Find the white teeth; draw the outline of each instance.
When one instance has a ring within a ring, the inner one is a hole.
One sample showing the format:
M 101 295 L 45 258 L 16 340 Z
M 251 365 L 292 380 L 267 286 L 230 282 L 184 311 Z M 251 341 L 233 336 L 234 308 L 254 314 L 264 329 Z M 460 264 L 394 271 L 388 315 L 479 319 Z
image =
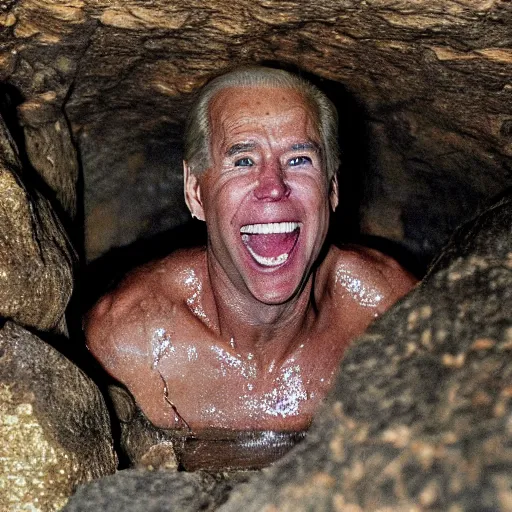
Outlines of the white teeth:
M 267 234 L 284 233 L 288 233 L 292 232 L 299 227 L 299 222 L 280 222 L 278 223 L 269 223 L 249 224 L 241 227 L 240 232 L 248 234 Z
M 266 234 L 291 233 L 300 227 L 299 222 L 278 222 L 274 223 L 264 223 L 250 224 L 242 226 L 240 230 L 242 234 L 242 240 L 246 246 L 247 249 L 256 262 L 263 266 L 270 267 L 278 266 L 284 263 L 289 257 L 289 253 L 284 253 L 274 257 L 265 257 L 254 252 L 248 244 L 250 234 Z
M 252 256 L 259 264 L 264 266 L 271 267 L 280 265 L 285 262 L 288 258 L 289 254 L 288 253 L 284 253 L 276 257 L 265 257 L 257 254 L 247 245 L 246 247 Z

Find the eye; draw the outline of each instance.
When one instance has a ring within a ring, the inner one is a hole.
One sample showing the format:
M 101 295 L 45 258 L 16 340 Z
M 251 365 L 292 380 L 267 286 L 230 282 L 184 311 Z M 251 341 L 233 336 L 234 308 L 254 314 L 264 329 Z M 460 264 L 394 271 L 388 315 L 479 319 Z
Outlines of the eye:
M 236 166 L 234 167 L 245 167 L 252 166 L 254 162 L 253 162 L 251 158 L 247 157 L 245 157 L 235 161 L 234 165 Z
M 310 158 L 306 156 L 300 156 L 292 158 L 287 162 L 291 166 L 298 166 L 302 165 L 311 164 L 312 162 L 311 158 Z

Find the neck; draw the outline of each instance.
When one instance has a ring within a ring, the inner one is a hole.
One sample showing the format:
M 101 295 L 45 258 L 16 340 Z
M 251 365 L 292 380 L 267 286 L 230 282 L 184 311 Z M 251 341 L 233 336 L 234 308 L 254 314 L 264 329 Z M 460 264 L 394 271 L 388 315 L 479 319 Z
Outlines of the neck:
M 313 277 L 309 276 L 305 284 L 295 296 L 285 303 L 281 304 L 265 304 L 254 298 L 249 292 L 243 293 L 234 285 L 219 265 L 212 258 L 208 258 L 208 279 L 212 293 L 211 300 L 211 307 L 216 313 L 218 331 L 221 338 L 241 355 L 250 353 L 265 365 L 284 360 L 298 343 L 299 335 L 308 330 L 315 316 L 315 312 L 312 305 Z

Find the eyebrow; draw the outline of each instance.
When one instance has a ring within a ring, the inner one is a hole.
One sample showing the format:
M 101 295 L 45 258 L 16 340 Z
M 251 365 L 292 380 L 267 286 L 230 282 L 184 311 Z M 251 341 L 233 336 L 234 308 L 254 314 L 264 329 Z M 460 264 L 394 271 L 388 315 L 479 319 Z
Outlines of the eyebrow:
M 254 142 L 246 142 L 242 143 L 238 143 L 230 146 L 226 152 L 226 156 L 231 156 L 248 151 L 255 149 L 256 145 Z M 291 146 L 291 150 L 296 151 L 312 151 L 320 153 L 320 146 L 314 142 L 308 141 L 304 142 L 296 143 Z
M 302 142 L 294 144 L 291 147 L 292 150 L 297 151 L 314 151 L 318 153 L 320 153 L 320 147 L 317 143 L 308 141 L 309 142 Z
M 255 149 L 256 145 L 255 143 L 251 142 L 247 142 L 245 143 L 239 143 L 235 144 L 228 148 L 229 149 L 225 152 L 227 156 L 231 156 L 248 151 Z

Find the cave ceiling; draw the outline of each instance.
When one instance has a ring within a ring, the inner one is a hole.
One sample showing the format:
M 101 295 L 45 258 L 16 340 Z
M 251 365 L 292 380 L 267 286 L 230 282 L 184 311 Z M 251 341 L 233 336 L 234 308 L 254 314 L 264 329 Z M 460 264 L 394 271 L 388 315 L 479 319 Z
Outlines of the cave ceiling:
M 181 138 L 183 121 L 194 92 L 211 76 L 233 65 L 255 63 L 279 64 L 300 71 L 323 87 L 339 107 L 344 164 L 341 171 L 342 205 L 359 206 L 361 231 L 399 242 L 425 261 L 444 243 L 452 229 L 512 183 L 512 3 L 506 0 L 473 1 L 319 0 L 309 2 L 257 0 L 164 1 L 78 0 L 61 1 L 0 0 L 0 79 L 19 95 L 18 113 L 28 147 L 32 131 L 65 115 L 77 152 L 82 175 L 79 184 L 85 227 L 85 254 L 90 261 L 110 250 L 188 222 L 181 189 Z M 338 218 L 343 223 L 348 210 L 342 208 Z

